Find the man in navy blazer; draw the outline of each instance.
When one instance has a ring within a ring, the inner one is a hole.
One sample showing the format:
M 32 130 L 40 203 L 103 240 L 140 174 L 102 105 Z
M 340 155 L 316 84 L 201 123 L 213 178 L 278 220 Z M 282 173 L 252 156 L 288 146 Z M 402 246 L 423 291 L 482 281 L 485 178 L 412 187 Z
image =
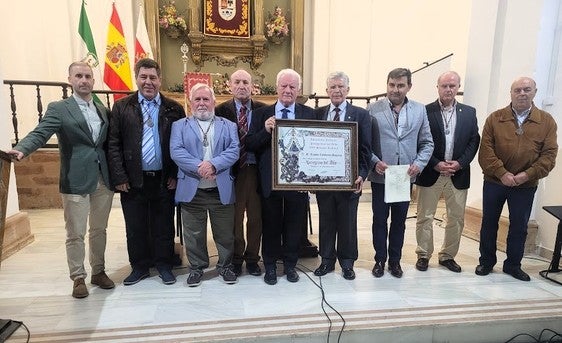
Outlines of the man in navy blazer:
M 427 165 L 417 179 L 418 193 L 416 235 L 418 245 L 416 251 L 418 257 L 416 268 L 421 271 L 427 270 L 429 261 L 434 250 L 433 241 L 433 221 L 439 199 L 443 196 L 446 204 L 447 216 L 443 245 L 438 255 L 439 259 L 439 264 L 454 272 L 461 272 L 461 268 L 454 259 L 458 251 L 462 232 L 464 225 L 464 216 L 467 194 L 470 183 L 470 163 L 474 158 L 478 149 L 480 139 L 475 108 L 457 102 L 455 98 L 460 86 L 460 77 L 455 71 L 448 71 L 439 76 L 437 86 L 439 98 L 434 102 L 427 105 L 426 109 L 434 144 L 433 153 Z
M 108 116 L 109 112 L 103 105 L 94 103 L 91 93 L 94 85 L 92 68 L 86 62 L 74 62 L 69 67 L 68 80 L 73 89 L 73 95 L 66 99 L 50 103 L 44 116 L 38 126 L 25 137 L 9 152 L 19 160 L 43 146 L 53 134 L 57 135 L 60 157 L 60 190 L 63 202 L 66 234 L 66 251 L 70 277 L 74 281 L 72 295 L 76 298 L 85 298 L 89 293 L 84 281 L 87 274 L 84 267 L 85 251 L 85 237 L 89 217 L 89 255 L 92 275 L 91 283 L 105 289 L 114 288 L 114 282 L 105 274 L 105 264 L 106 230 L 114 193 L 110 189 L 108 167 L 105 148 L 109 123 Z
M 236 201 L 235 205 L 233 270 L 239 276 L 242 271 L 242 263 L 246 261 L 246 268 L 251 275 L 260 276 L 262 271 L 259 266 L 262 225 L 260 196 L 258 192 L 258 175 L 256 158 L 254 154 L 246 151 L 245 142 L 254 110 L 266 105 L 262 102 L 251 99 L 253 86 L 251 76 L 247 71 L 240 69 L 231 74 L 229 84 L 233 99 L 219 104 L 215 109 L 216 115 L 237 123 L 240 142 L 240 158 L 232 169 L 235 180 Z M 247 217 L 246 228 L 246 235 L 244 235 L 244 217 Z
M 264 281 L 268 284 L 273 285 L 277 283 L 276 268 L 277 259 L 282 259 L 284 264 L 284 271 L 289 282 L 297 282 L 299 277 L 295 269 L 298 259 L 299 247 L 305 230 L 306 216 L 306 210 L 308 203 L 308 196 L 307 192 L 291 191 L 272 191 L 272 172 L 271 168 L 272 158 L 272 133 L 276 119 L 315 119 L 312 108 L 296 103 L 297 96 L 301 88 L 301 77 L 297 72 L 291 69 L 283 69 L 277 75 L 277 89 L 278 99 L 276 103 L 270 106 L 261 107 L 254 112 L 249 132 L 246 141 L 247 150 L 256 154 L 260 179 L 260 188 L 262 199 L 262 254 L 265 270 Z
M 358 126 L 358 164 L 359 174 L 355 182 L 355 191 L 346 192 L 340 191 L 317 191 L 316 195 L 319 212 L 319 247 L 322 260 L 320 266 L 313 272 L 317 276 L 322 276 L 334 270 L 336 259 L 339 261 L 344 279 L 355 280 L 355 274 L 353 269 L 354 261 L 358 258 L 357 229 L 357 209 L 364 181 L 369 173 L 371 156 L 371 131 L 372 127 L 370 114 L 364 109 L 354 106 L 345 100 L 349 90 L 349 78 L 344 72 L 335 72 L 328 75 L 326 91 L 330 98 L 330 104 L 313 110 L 318 120 L 357 122 Z
M 230 170 L 239 157 L 239 141 L 236 124 L 214 114 L 215 96 L 212 88 L 205 84 L 195 84 L 190 91 L 190 99 L 193 116 L 176 122 L 172 126 L 170 149 L 171 157 L 178 166 L 177 185 L 175 199 L 181 206 L 184 242 L 191 270 L 186 283 L 191 287 L 199 286 L 205 268 L 209 267 L 209 258 L 207 250 L 207 213 L 209 214 L 214 238 L 218 253 L 217 268 L 225 283 L 232 284 L 237 282 L 237 277 L 232 269 L 234 210 L 235 195 L 233 178 Z

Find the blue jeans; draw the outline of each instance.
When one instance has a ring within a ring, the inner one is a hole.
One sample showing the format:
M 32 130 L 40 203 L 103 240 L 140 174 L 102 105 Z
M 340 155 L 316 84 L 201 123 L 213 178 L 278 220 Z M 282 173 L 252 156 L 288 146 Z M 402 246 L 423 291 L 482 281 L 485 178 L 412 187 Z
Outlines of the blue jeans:
M 372 200 L 373 222 L 372 226 L 373 244 L 375 251 L 375 262 L 384 262 L 388 259 L 389 263 L 399 263 L 401 258 L 401 253 L 404 241 L 405 223 L 410 202 L 385 203 L 384 199 L 385 185 L 371 182 L 372 193 Z M 387 223 L 389 212 L 391 216 L 390 230 L 387 229 Z M 388 249 L 387 246 L 387 238 L 388 240 Z
M 537 187 L 527 188 L 513 188 L 491 182 L 484 181 L 483 188 L 483 201 L 482 222 L 480 234 L 480 265 L 488 267 L 493 267 L 497 261 L 496 251 L 497 247 L 497 234 L 499 226 L 499 219 L 504 205 L 507 200 L 509 215 L 509 224 L 507 240 L 507 258 L 504 262 L 503 268 L 510 270 L 516 268 L 520 268 L 522 259 L 524 254 L 525 243 L 527 234 L 527 227 L 534 198 Z

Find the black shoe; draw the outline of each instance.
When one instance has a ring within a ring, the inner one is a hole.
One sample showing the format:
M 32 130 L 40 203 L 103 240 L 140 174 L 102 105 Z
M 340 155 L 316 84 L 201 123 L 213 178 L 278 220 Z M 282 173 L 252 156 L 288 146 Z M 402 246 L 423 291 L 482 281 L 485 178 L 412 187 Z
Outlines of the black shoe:
M 356 276 L 354 271 L 353 268 L 342 268 L 342 274 L 345 280 L 351 280 L 355 279 L 355 275 Z
M 246 263 L 246 268 L 249 274 L 255 276 L 260 276 L 262 272 L 261 269 L 257 263 Z
M 242 265 L 240 264 L 233 264 L 232 267 L 232 271 L 237 275 L 235 276 L 240 276 L 242 273 Z
M 220 276 L 222 276 L 223 280 L 226 284 L 233 284 L 237 283 L 237 276 L 233 270 L 229 267 L 223 267 L 219 273 Z
M 425 258 L 418 258 L 418 259 L 415 266 L 417 270 L 422 271 L 426 271 L 428 268 L 429 259 Z
M 388 268 L 392 276 L 397 277 L 395 278 L 400 278 L 403 276 L 403 272 L 399 263 L 397 262 L 392 262 L 394 263 L 389 262 Z
M 475 274 L 481 276 L 485 276 L 492 272 L 493 268 L 494 267 L 490 267 L 482 265 L 478 265 L 475 270 Z
M 298 281 L 299 280 L 299 276 L 295 269 L 293 268 L 287 268 L 285 271 L 286 276 L 288 281 L 294 283 Z
M 199 270 L 195 269 L 197 270 L 192 270 L 188 276 L 187 281 L 186 281 L 188 286 L 191 287 L 195 287 L 200 285 L 201 284 L 201 280 L 203 275 L 203 271 L 201 270 Z
M 453 272 L 460 273 L 461 271 L 461 267 L 453 260 L 455 259 L 449 259 L 440 261 L 439 262 L 440 265 L 444 266 L 448 269 Z
M 384 262 L 376 262 L 372 270 L 372 274 L 376 277 L 379 278 L 383 276 L 384 274 L 384 266 L 385 266 Z
M 125 286 L 132 285 L 133 285 L 146 278 L 150 275 L 147 269 L 133 268 L 133 269 L 129 276 L 128 276 L 124 279 L 123 283 Z
M 510 275 L 519 280 L 524 281 L 530 281 L 530 279 L 529 275 L 519 268 L 520 267 L 509 269 L 504 267 L 503 270 L 503 272 Z
M 170 285 L 175 283 L 176 282 L 176 278 L 170 269 L 160 268 L 162 269 L 158 269 L 159 275 L 162 280 L 163 283 L 167 285 Z
M 269 285 L 275 285 L 277 282 L 277 278 L 276 269 L 268 269 L 267 267 L 265 273 L 264 278 L 264 282 Z
M 334 271 L 334 266 L 322 263 L 314 272 L 314 275 L 319 276 L 323 276 L 330 272 Z

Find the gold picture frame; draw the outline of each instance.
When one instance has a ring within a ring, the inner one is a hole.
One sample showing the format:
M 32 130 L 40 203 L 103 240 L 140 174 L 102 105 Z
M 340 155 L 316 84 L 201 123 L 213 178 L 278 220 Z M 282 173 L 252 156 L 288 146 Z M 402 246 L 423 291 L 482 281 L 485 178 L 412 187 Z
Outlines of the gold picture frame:
M 342 122 L 311 120 L 290 120 L 276 119 L 275 127 L 272 133 L 272 190 L 320 191 L 354 191 L 358 172 L 358 130 L 356 122 Z

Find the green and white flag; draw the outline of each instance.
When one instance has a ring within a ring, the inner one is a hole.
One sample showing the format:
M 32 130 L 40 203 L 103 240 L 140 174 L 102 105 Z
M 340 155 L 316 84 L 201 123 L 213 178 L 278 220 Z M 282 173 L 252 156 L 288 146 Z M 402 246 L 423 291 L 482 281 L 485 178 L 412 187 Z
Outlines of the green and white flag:
M 101 74 L 97 68 L 99 64 L 99 62 L 96 50 L 93 36 L 89 22 L 85 6 L 85 0 L 82 0 L 82 3 L 80 15 L 78 28 L 78 32 L 83 42 L 83 50 L 81 53 L 81 60 L 89 64 L 93 71 L 97 71 L 101 78 Z M 93 94 L 93 100 L 101 104 L 103 102 L 98 98 L 96 94 Z
M 87 51 L 83 57 L 83 61 L 89 64 L 92 68 L 97 67 L 99 63 L 92 33 L 85 7 L 85 1 L 83 0 L 82 3 L 79 22 L 78 31 L 86 47 Z

